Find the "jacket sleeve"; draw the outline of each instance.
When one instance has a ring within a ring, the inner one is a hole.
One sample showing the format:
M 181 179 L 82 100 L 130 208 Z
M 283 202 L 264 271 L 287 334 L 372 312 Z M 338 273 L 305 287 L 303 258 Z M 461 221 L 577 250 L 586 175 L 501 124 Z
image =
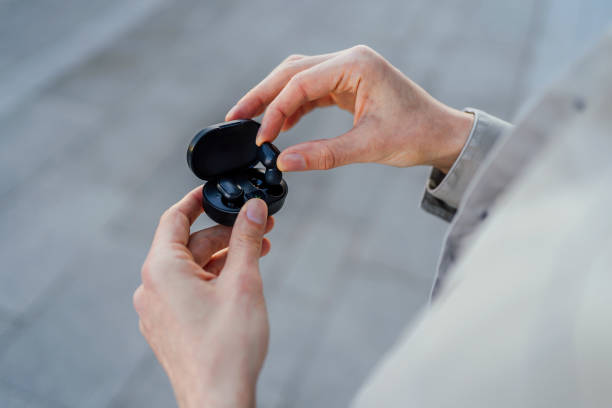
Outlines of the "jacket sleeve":
M 424 210 L 449 222 L 453 219 L 468 186 L 494 144 L 506 130 L 512 128 L 511 124 L 477 109 L 467 108 L 464 110 L 475 115 L 474 123 L 466 143 L 449 172 L 445 174 L 436 168 L 432 168 L 421 202 L 421 206 Z

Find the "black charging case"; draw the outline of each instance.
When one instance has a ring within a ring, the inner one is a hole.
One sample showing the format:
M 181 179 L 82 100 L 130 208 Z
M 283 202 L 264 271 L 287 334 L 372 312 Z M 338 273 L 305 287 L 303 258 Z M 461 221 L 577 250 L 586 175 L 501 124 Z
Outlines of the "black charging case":
M 206 181 L 203 187 L 203 208 L 207 215 L 217 223 L 229 226 L 233 225 L 242 205 L 252 198 L 261 198 L 267 203 L 269 216 L 282 209 L 288 190 L 287 184 L 276 167 L 276 158 L 279 152 L 277 148 L 268 143 L 259 147 L 254 143 L 260 124 L 252 120 L 235 120 L 209 126 L 196 134 L 189 145 L 187 153 L 187 162 L 192 172 L 199 178 Z M 228 183 L 240 192 L 240 196 L 229 201 L 221 192 L 223 187 L 220 183 Z M 266 181 L 266 171 L 272 171 L 280 175 L 280 182 L 276 181 L 272 184 Z M 266 169 L 254 167 L 261 161 L 265 162 Z

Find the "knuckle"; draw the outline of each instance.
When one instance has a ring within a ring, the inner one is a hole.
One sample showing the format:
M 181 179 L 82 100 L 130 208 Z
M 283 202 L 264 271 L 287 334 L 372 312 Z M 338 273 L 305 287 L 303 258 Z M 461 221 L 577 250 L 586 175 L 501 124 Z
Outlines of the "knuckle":
M 305 101 L 308 100 L 308 96 L 306 88 L 306 84 L 307 80 L 306 75 L 302 72 L 292 77 L 292 78 L 289 82 L 289 86 L 295 90 L 299 95 L 301 99 Z
M 262 239 L 260 235 L 254 232 L 242 232 L 237 236 L 238 240 L 241 244 L 244 247 L 248 247 L 260 245 Z
M 362 44 L 359 44 L 351 48 L 352 53 L 360 57 L 368 58 L 373 56 L 375 54 L 374 50 L 370 47 L 366 45 Z
M 172 215 L 173 217 L 173 212 L 171 208 L 167 208 L 161 215 L 159 221 L 160 224 L 166 221 L 167 220 L 171 219 Z
M 299 69 L 302 64 L 302 60 L 304 57 L 300 55 L 295 54 L 286 58 L 277 68 L 279 71 L 285 75 L 289 75 Z
M 141 318 L 139 321 L 138 327 L 139 325 L 139 330 L 142 335 L 146 337 L 148 333 L 148 331 L 147 327 Z
M 336 164 L 336 159 L 334 151 L 330 147 L 325 144 L 321 144 L 321 148 L 319 154 L 318 167 L 323 170 L 328 170 L 334 168 Z
M 274 103 L 270 105 L 268 109 L 272 112 L 273 112 L 279 117 L 283 119 L 287 118 L 288 116 L 286 112 L 286 107 L 285 109 L 284 105 L 277 101 L 277 102 Z
M 169 209 L 165 210 L 162 214 L 160 218 L 160 223 L 164 222 L 167 223 L 172 224 L 176 224 L 181 223 L 185 221 L 185 215 L 180 211 L 175 209 L 174 207 L 170 207 Z
M 304 58 L 306 56 L 299 54 L 292 54 L 283 60 L 283 62 L 284 64 L 293 63 L 298 61 Z
M 143 264 L 141 268 L 141 279 L 143 282 L 150 279 L 151 268 L 150 267 L 150 262 L 147 258 Z
M 142 286 L 139 286 L 135 291 L 133 295 L 133 306 L 136 311 L 139 315 L 142 315 L 145 311 L 145 305 L 146 303 L 145 298 L 145 294 Z
M 151 264 L 151 261 L 148 257 L 143 264 L 141 271 L 141 279 L 145 287 L 152 288 L 156 287 L 156 280 L 155 276 L 154 269 Z
M 163 212 L 160 217 L 159 224 L 164 224 L 176 228 L 181 227 L 182 229 L 185 225 L 189 226 L 190 221 L 187 215 L 174 207 L 171 207 Z
M 366 70 L 372 69 L 377 66 L 377 65 L 381 59 L 379 55 L 371 48 L 368 46 L 360 44 L 355 46 L 351 50 L 349 61 L 349 65 L 354 68 L 358 68 L 363 71 L 368 71 Z

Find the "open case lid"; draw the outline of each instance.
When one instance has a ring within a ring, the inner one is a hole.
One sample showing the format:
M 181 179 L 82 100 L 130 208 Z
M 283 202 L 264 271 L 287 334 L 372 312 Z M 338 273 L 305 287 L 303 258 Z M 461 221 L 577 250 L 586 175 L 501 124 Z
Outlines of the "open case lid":
M 197 177 L 204 180 L 208 180 L 233 171 L 254 166 L 257 162 L 257 147 L 255 140 L 260 124 L 254 121 L 242 119 L 209 126 L 197 133 L 192 140 L 187 151 L 187 161 L 190 168 Z

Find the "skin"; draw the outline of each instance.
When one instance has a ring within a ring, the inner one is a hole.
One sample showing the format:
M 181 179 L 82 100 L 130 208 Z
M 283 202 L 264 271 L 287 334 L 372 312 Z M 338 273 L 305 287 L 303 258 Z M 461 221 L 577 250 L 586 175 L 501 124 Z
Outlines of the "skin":
M 162 215 L 149 253 L 142 268 L 142 283 L 136 290 L 133 297 L 134 306 L 140 318 L 139 327 L 170 379 L 179 407 L 254 407 L 256 382 L 268 348 L 269 326 L 258 262 L 259 257 L 269 253 L 271 243 L 262 236 L 273 228 L 274 220 L 268 216 L 265 202 L 259 199 L 250 200 L 243 206 L 233 228 L 217 226 L 190 234 L 190 226 L 202 212 L 202 188 L 198 187 Z
M 448 107 L 432 97 L 368 46 L 358 46 L 335 53 L 315 56 L 292 55 L 285 60 L 260 83 L 245 95 L 227 114 L 226 120 L 251 118 L 265 112 L 257 140 L 257 145 L 275 140 L 280 131 L 291 129 L 305 114 L 318 107 L 335 105 L 351 113 L 354 117 L 352 130 L 331 139 L 317 140 L 295 145 L 284 150 L 276 163 L 281 171 L 323 170 L 358 162 L 372 162 L 399 167 L 432 165 L 447 173 L 468 137 L 473 121 L 473 115 Z
M 218 226 L 190 234 L 190 227 L 202 211 L 202 190 L 199 186 L 162 215 L 149 253 L 142 268 L 142 283 L 134 293 L 134 306 L 140 318 L 139 326 L 169 377 L 180 407 L 251 407 L 255 405 L 256 382 L 267 352 L 269 327 L 258 260 L 270 251 L 270 242 L 262 236 L 273 228 L 274 220 L 268 216 L 265 202 L 257 199 L 249 200 L 243 207 L 233 228 Z M 337 53 L 314 56 L 295 55 L 286 59 L 261 82 L 244 96 L 227 114 L 226 120 L 251 118 L 265 112 L 257 139 L 257 144 L 275 140 L 281 131 L 290 129 L 306 114 L 318 107 L 335 105 L 354 115 L 353 129 L 335 138 L 305 142 L 285 149 L 276 162 L 281 171 L 323 170 L 357 162 L 373 162 L 400 167 L 430 164 L 447 173 L 464 145 L 473 123 L 473 116 L 446 106 L 432 97 L 373 50 L 365 46 L 357 46 Z

